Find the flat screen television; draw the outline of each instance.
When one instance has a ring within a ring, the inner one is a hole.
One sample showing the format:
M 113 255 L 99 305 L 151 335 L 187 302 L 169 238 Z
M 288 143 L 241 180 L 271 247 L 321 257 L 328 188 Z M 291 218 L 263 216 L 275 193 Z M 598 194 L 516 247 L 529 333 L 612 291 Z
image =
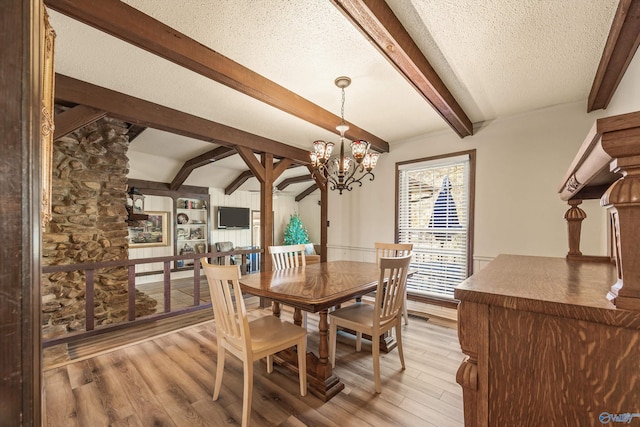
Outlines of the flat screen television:
M 250 229 L 250 209 L 248 208 L 219 206 L 217 210 L 217 229 Z

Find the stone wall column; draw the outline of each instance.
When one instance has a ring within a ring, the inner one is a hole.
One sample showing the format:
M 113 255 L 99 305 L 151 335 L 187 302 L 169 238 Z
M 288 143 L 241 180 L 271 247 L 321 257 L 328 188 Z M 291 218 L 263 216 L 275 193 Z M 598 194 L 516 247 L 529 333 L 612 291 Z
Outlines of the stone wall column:
M 127 127 L 124 123 L 108 119 L 101 119 L 53 142 L 52 218 L 43 235 L 43 265 L 76 264 L 128 259 L 128 238 L 126 204 L 128 161 L 127 154 L 128 146 Z M 46 274 L 43 281 L 43 325 L 47 327 L 66 331 L 83 329 L 85 325 L 85 272 Z M 97 270 L 95 276 L 95 325 L 121 322 L 127 318 L 128 272 L 126 267 Z M 147 299 L 148 303 L 135 305 L 150 308 L 144 314 L 154 313 L 155 301 Z

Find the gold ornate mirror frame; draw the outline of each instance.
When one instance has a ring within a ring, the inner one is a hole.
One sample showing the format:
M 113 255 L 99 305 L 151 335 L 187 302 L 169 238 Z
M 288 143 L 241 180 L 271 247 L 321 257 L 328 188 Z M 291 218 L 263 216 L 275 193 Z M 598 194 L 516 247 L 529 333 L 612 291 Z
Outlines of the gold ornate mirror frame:
M 56 34 L 49 22 L 48 15 L 43 5 L 44 28 L 43 35 L 44 39 L 42 57 L 43 69 L 44 67 L 42 93 L 41 150 L 42 168 L 41 172 L 42 186 L 42 225 L 44 228 L 51 219 L 52 168 L 53 146 L 54 131 L 55 127 L 54 122 L 54 84 L 55 80 L 54 69 L 54 46 Z

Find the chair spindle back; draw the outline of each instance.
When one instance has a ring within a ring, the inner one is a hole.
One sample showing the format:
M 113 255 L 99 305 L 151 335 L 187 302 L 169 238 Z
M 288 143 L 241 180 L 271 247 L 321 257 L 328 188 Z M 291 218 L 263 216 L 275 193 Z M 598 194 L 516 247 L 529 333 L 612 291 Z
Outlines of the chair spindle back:
M 302 266 L 306 266 L 306 259 L 305 257 L 306 245 L 302 244 L 296 245 L 272 246 L 268 248 L 272 258 L 273 270 L 280 270 Z
M 379 318 L 379 325 L 382 326 L 389 322 L 394 320 L 402 309 L 405 299 L 406 283 L 407 275 L 412 255 L 410 251 L 409 254 L 399 257 L 379 257 L 380 277 L 376 293 L 375 318 Z
M 228 265 L 222 266 L 209 264 L 204 257 L 201 261 L 208 282 L 216 325 L 216 332 L 219 338 L 225 340 L 237 348 L 251 349 L 251 338 L 249 330 L 247 313 L 239 283 L 240 273 L 240 265 Z

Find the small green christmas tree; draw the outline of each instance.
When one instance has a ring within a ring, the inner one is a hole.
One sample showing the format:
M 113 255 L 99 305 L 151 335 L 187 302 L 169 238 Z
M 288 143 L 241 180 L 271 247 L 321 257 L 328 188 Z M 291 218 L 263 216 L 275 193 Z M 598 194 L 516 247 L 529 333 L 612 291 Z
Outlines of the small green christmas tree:
M 287 245 L 301 244 L 305 244 L 309 243 L 309 239 L 307 231 L 299 217 L 297 213 L 290 215 L 290 220 L 285 230 L 284 235 L 284 244 Z

